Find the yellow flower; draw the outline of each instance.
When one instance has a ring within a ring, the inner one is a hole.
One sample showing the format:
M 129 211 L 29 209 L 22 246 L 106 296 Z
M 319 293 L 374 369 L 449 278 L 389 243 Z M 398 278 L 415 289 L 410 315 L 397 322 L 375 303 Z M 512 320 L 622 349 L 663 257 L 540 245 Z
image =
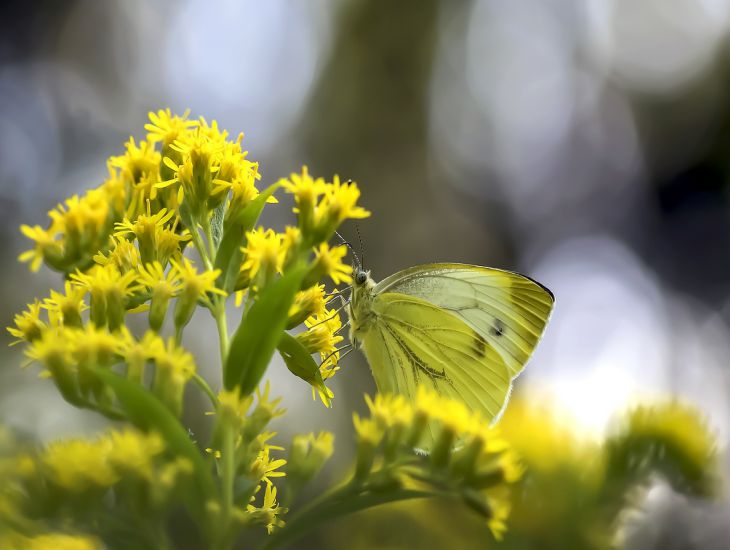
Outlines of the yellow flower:
M 273 449 L 281 449 L 265 444 L 263 448 L 258 454 L 251 467 L 251 474 L 252 478 L 266 483 L 271 484 L 271 478 L 282 477 L 286 475 L 284 471 L 278 471 L 278 469 L 284 466 L 288 462 L 284 459 L 272 459 L 269 452 Z
M 246 272 L 250 281 L 256 280 L 258 274 L 259 286 L 263 286 L 275 273 L 281 272 L 283 266 L 284 252 L 282 245 L 282 236 L 271 229 L 258 228 L 246 233 L 247 244 L 242 250 L 245 258 L 241 268 L 241 272 Z
M 497 541 L 501 541 L 507 529 L 505 521 L 509 517 L 510 511 L 510 503 L 508 499 L 504 498 L 499 499 L 491 498 L 488 501 L 488 505 L 490 512 L 490 517 L 488 520 L 488 526 L 494 537 Z
M 360 219 L 368 217 L 372 214 L 362 207 L 356 204 L 360 196 L 360 192 L 356 184 L 349 180 L 341 184 L 339 177 L 335 175 L 332 183 L 327 185 L 325 194 L 317 210 L 318 221 L 317 226 L 329 226 L 333 230 L 346 219 Z
M 237 433 L 245 423 L 247 413 L 253 402 L 253 396 L 240 396 L 238 389 L 233 390 L 222 390 L 218 395 L 218 405 L 217 410 L 218 422 L 230 426 Z
M 234 219 L 243 212 L 246 207 L 259 195 L 259 191 L 256 186 L 256 180 L 262 179 L 258 169 L 258 163 L 246 161 L 248 164 L 237 172 L 239 174 L 224 185 L 230 189 L 231 195 L 226 214 L 226 220 Z M 267 203 L 276 203 L 279 201 L 272 195 L 267 199 Z M 214 183 L 222 184 L 220 180 L 214 180 Z
M 162 163 L 172 172 L 172 177 L 155 185 L 159 189 L 171 187 L 176 191 L 178 204 L 186 203 L 196 221 L 200 222 L 209 210 L 213 209 L 224 200 L 227 187 L 214 185 L 213 181 L 220 170 L 221 155 L 226 144 L 225 140 L 227 132 L 219 132 L 215 120 L 210 127 L 202 118 L 196 128 L 182 135 L 169 146 L 172 151 L 176 153 L 177 159 L 165 156 Z
M 138 268 L 138 283 L 152 293 L 153 295 L 158 294 L 169 299 L 177 294 L 183 286 L 180 280 L 177 268 L 173 265 L 165 274 L 165 270 L 160 262 L 154 261 Z
M 31 271 L 38 271 L 43 261 L 47 255 L 61 256 L 61 247 L 56 238 L 57 233 L 53 226 L 47 230 L 42 229 L 39 225 L 31 226 L 25 225 L 21 225 L 20 230 L 23 235 L 36 243 L 34 249 L 21 253 L 18 258 L 20 262 L 30 262 Z
M 294 328 L 312 316 L 321 316 L 324 314 L 327 302 L 331 300 L 331 296 L 327 296 L 324 285 L 317 284 L 307 289 L 299 292 L 296 295 L 293 303 L 289 310 L 288 316 L 289 318 L 287 328 Z
M 37 361 L 45 367 L 53 374 L 59 369 L 64 371 L 73 365 L 69 336 L 72 331 L 59 326 L 58 328 L 49 328 L 42 331 L 39 338 L 35 339 L 25 351 L 25 355 L 33 361 Z
M 149 317 L 150 327 L 155 331 L 159 331 L 164 323 L 170 299 L 175 296 L 182 290 L 183 286 L 180 280 L 178 270 L 174 265 L 165 273 L 163 266 L 159 262 L 155 261 L 139 268 L 138 282 L 151 293 L 151 301 Z
M 147 215 L 139 215 L 134 222 L 126 219 L 122 222 L 115 225 L 116 229 L 115 236 L 119 237 L 121 236 L 134 235 L 139 243 L 139 249 L 141 258 L 144 263 L 154 261 L 159 259 L 158 252 L 158 242 L 160 233 L 166 229 L 166 226 L 175 215 L 175 213 L 164 208 L 155 214 L 150 214 L 150 202 L 148 201 L 148 211 Z
M 87 366 L 92 368 L 109 366 L 114 362 L 115 358 L 119 353 L 123 342 L 116 333 L 110 332 L 104 328 L 95 326 L 93 322 L 80 329 L 67 331 L 68 344 L 72 350 L 75 361 L 80 366 Z
M 125 362 L 127 370 L 127 379 L 141 383 L 144 379 L 145 369 L 148 362 L 151 361 L 160 354 L 165 353 L 165 342 L 152 330 L 146 332 L 140 340 L 136 339 L 126 327 L 122 326 L 120 337 L 120 344 L 118 352 Z
M 123 155 L 110 158 L 110 166 L 115 167 L 120 169 L 123 177 L 131 184 L 136 183 L 145 174 L 155 173 L 159 168 L 161 157 L 160 153 L 155 150 L 154 143 L 151 142 L 141 141 L 138 147 L 133 136 L 129 140 L 125 145 L 126 152 Z
M 58 533 L 49 533 L 47 534 L 37 535 L 30 537 L 14 537 L 6 542 L 10 545 L 4 548 L 6 550 L 103 550 L 104 546 L 100 540 L 94 537 L 78 535 L 73 535 Z
M 258 508 L 250 504 L 246 507 L 251 520 L 257 523 L 265 525 L 268 535 L 272 533 L 274 529 L 283 527 L 285 523 L 279 516 L 287 512 L 286 508 L 279 507 L 276 500 L 277 490 L 273 484 L 267 484 L 262 506 Z
M 147 138 L 150 143 L 162 142 L 163 147 L 167 147 L 185 133 L 192 127 L 196 125 L 196 121 L 187 120 L 190 110 L 186 109 L 182 116 L 172 115 L 170 108 L 148 113 L 150 123 L 145 124 L 144 128 L 148 131 Z
M 178 418 L 182 411 L 182 400 L 185 386 L 196 371 L 195 363 L 192 355 L 187 351 L 175 343 L 174 339 L 170 338 L 164 348 L 158 350 L 154 357 L 156 367 L 152 390 Z
M 165 451 L 165 445 L 163 440 L 157 433 L 144 434 L 128 428 L 122 431 L 114 431 L 109 434 L 110 445 L 108 457 L 110 464 L 120 473 L 130 474 L 135 477 L 151 481 L 154 479 L 155 470 L 154 466 L 155 458 Z
M 51 290 L 50 297 L 44 300 L 42 307 L 48 311 L 50 316 L 58 319 L 58 321 L 67 326 L 74 326 L 78 327 L 82 325 L 82 313 L 88 308 L 83 299 L 86 292 L 84 288 L 72 285 L 71 281 L 66 281 L 64 285 L 64 293 Z
M 411 424 L 413 417 L 413 410 L 404 396 L 399 394 L 376 394 L 374 400 L 366 395 L 365 399 L 372 418 L 384 429 L 391 429 L 395 427 L 400 427 L 405 428 Z
M 80 271 L 71 275 L 71 281 L 91 294 L 91 308 L 90 319 L 98 326 L 108 325 L 112 330 L 117 328 L 123 323 L 126 307 L 126 301 L 140 288 L 136 281 L 137 274 L 135 270 L 121 274 L 115 265 L 109 264 L 105 266 L 96 265 L 84 274 Z
M 177 276 L 182 286 L 179 293 L 174 315 L 175 326 L 179 328 L 187 325 L 195 310 L 199 301 L 209 308 L 213 307 L 209 294 L 214 294 L 222 296 L 226 296 L 225 292 L 214 285 L 220 273 L 220 269 L 198 272 L 194 265 L 188 258 L 182 257 L 180 262 L 171 259 L 171 264 L 177 272 Z
M 13 345 L 24 341 L 28 342 L 32 342 L 40 338 L 47 325 L 45 322 L 40 319 L 40 315 L 42 306 L 38 300 L 33 303 L 28 305 L 28 310 L 14 316 L 15 327 L 8 327 L 7 329 L 11 335 L 18 339 L 10 344 Z
M 336 286 L 342 283 L 348 284 L 352 282 L 352 267 L 342 263 L 341 260 L 347 253 L 347 247 L 343 245 L 332 248 L 326 242 L 319 245 L 315 252 L 315 260 L 310 277 L 315 280 L 319 280 L 328 275 Z
M 282 185 L 286 191 L 294 195 L 296 205 L 293 211 L 298 214 L 299 228 L 308 236 L 315 230 L 315 208 L 320 196 L 325 192 L 326 184 L 323 178 L 319 178 L 315 179 L 311 177 L 306 166 L 303 166 L 301 174 L 292 173 L 289 178 L 281 181 Z
M 305 324 L 308 330 L 295 336 L 310 353 L 320 353 L 323 359 L 335 351 L 337 344 L 344 339 L 338 332 L 341 329 L 342 323 L 338 312 L 325 309 L 322 315 L 316 315 L 306 320 Z
M 223 187 L 225 191 L 232 188 L 232 182 L 243 178 L 250 177 L 252 170 L 255 164 L 247 159 L 248 152 L 242 150 L 241 145 L 244 135 L 240 132 L 235 142 L 228 141 L 224 142 L 218 158 L 218 170 L 212 184 Z
M 42 466 L 48 471 L 49 480 L 56 485 L 71 492 L 82 492 L 95 488 L 105 488 L 114 485 L 119 480 L 119 476 L 108 460 L 108 455 L 111 448 L 111 442 L 104 437 L 95 441 L 80 439 L 72 439 L 54 442 L 48 445 L 41 457 Z
M 100 265 L 105 266 L 110 264 L 116 266 L 120 272 L 125 272 L 135 268 L 140 264 L 141 260 L 139 251 L 133 242 L 124 238 L 116 238 L 111 235 L 110 240 L 112 244 L 111 250 L 106 254 L 100 251 L 93 258 L 96 263 Z
M 287 471 L 287 485 L 295 485 L 297 489 L 313 478 L 321 469 L 326 461 L 330 458 L 334 451 L 334 434 L 324 431 L 316 435 L 312 433 L 304 435 L 295 435 L 291 445 Z

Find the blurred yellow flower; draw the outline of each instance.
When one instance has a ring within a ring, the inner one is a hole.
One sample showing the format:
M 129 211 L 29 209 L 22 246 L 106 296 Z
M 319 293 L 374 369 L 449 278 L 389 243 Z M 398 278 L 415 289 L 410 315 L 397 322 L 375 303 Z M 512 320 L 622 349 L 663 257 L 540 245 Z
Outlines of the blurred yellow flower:
M 37 299 L 35 302 L 27 305 L 27 310 L 14 316 L 14 321 L 15 327 L 7 327 L 8 332 L 17 339 L 11 345 L 23 342 L 32 342 L 40 338 L 47 325 L 45 322 L 40 319 L 41 308 L 43 307 Z
M 284 250 L 282 246 L 282 235 L 271 229 L 258 228 L 246 233 L 246 245 L 243 249 L 244 260 L 240 271 L 247 272 L 249 280 L 256 281 L 258 276 L 260 286 L 270 279 L 276 273 L 281 272 L 284 258 Z

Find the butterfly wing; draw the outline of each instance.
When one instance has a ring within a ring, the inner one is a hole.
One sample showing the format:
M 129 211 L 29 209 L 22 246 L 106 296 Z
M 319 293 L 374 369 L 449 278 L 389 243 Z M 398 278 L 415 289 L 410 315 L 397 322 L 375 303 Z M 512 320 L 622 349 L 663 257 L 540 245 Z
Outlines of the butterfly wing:
M 399 293 L 418 298 L 446 310 L 464 322 L 476 332 L 496 351 L 508 368 L 513 379 L 522 371 L 542 335 L 554 305 L 554 297 L 548 289 L 529 278 L 509 271 L 463 264 L 428 264 L 403 270 L 383 280 L 373 289 L 377 296 L 393 293 Z
M 503 358 L 482 336 L 452 312 L 418 297 L 395 292 L 384 292 L 376 295 L 371 307 L 376 320 L 363 338 L 363 346 L 379 391 L 400 393 L 415 398 L 417 386 L 423 384 L 442 395 L 463 401 L 472 410 L 479 411 L 487 418 L 492 419 L 498 416 L 508 396 L 512 376 Z

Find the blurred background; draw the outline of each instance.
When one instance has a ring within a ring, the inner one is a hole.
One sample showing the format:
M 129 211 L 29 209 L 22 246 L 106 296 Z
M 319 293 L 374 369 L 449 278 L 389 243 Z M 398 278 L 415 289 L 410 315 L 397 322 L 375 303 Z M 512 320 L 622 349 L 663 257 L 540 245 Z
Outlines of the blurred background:
M 47 269 L 32 277 L 15 259 L 29 245 L 17 230 L 21 223 L 46 224 L 46 212 L 69 195 L 99 184 L 106 175 L 105 158 L 120 153 L 128 136 L 143 137 L 147 111 L 166 107 L 215 120 L 234 135 L 243 130 L 250 157 L 260 162 L 264 185 L 308 165 L 313 174 L 356 179 L 373 216 L 359 224 L 366 265 L 377 280 L 410 265 L 436 261 L 463 262 L 519 270 L 552 289 L 558 301 L 543 341 L 514 391 L 517 398 L 549 401 L 586 437 L 600 437 L 613 414 L 642 400 L 672 394 L 700 406 L 723 449 L 730 434 L 730 69 L 730 3 L 726 0 L 486 0 L 472 1 L 252 0 L 155 2 L 72 0 L 4 3 L 0 24 L 0 250 L 4 281 L 0 291 L 2 325 L 10 325 L 14 313 L 61 281 Z M 101 421 L 64 403 L 33 369 L 20 370 L 21 353 L 3 349 L 0 373 L 0 422 L 41 440 L 99 429 Z M 283 435 L 325 427 L 338 433 L 338 465 L 347 465 L 352 410 L 363 410 L 363 393 L 375 391 L 365 359 L 352 353 L 333 382 L 335 409 L 312 402 L 308 387 L 277 364 L 269 371 L 275 393 L 284 394 L 290 413 L 278 428 Z M 660 489 L 645 504 L 645 515 L 627 544 L 639 548 L 721 548 L 730 533 L 727 504 L 698 506 Z M 213 321 L 201 315 L 187 339 L 203 371 L 217 372 Z M 266 223 L 279 227 L 292 220 L 288 205 L 270 209 Z M 408 547 L 402 538 L 386 538 L 393 529 L 379 532 L 379 547 Z M 186 411 L 196 429 L 205 403 L 193 400 Z M 311 539 L 336 549 L 335 530 Z M 357 244 L 356 228 L 349 226 L 344 235 Z

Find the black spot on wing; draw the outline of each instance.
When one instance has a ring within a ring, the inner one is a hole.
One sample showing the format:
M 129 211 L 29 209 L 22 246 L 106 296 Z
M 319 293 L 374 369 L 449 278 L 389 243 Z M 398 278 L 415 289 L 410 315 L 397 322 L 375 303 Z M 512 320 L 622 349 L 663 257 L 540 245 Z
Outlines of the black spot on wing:
M 505 332 L 506 328 L 503 322 L 500 319 L 496 318 L 490 332 L 493 336 L 497 337 L 501 337 Z
M 477 357 L 481 358 L 485 357 L 487 349 L 487 343 L 485 339 L 478 332 L 474 331 L 472 335 L 472 350 Z

